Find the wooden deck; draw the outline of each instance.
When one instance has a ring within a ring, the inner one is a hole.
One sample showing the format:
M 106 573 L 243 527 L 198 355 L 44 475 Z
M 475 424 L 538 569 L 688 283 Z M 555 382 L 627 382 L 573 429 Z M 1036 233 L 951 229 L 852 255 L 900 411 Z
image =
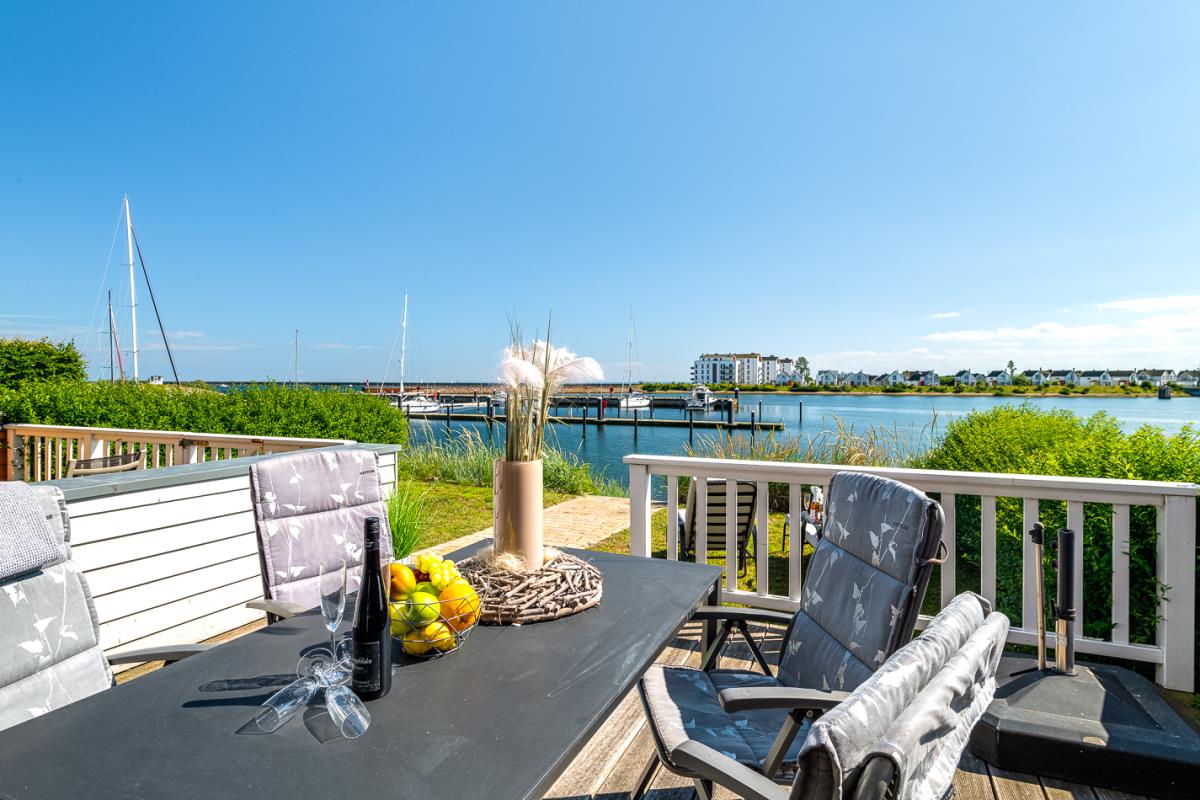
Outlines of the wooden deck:
M 654 755 L 654 747 L 637 694 L 634 690 L 623 701 L 604 726 L 588 743 L 545 797 L 557 800 L 622 800 L 630 797 L 644 767 Z M 967 753 L 962 761 L 954 783 L 954 796 L 960 800 L 1150 800 L 1141 796 L 1095 787 L 1066 783 L 1053 778 L 1015 773 L 991 767 Z M 660 663 L 699 665 L 699 627 L 694 625 L 686 628 L 659 659 Z M 646 796 L 648 800 L 689 800 L 692 796 L 692 783 L 660 768 Z M 750 665 L 748 649 L 730 644 L 723 667 Z M 770 660 L 778 639 L 774 632 L 758 629 L 755 636 L 765 636 L 764 649 Z M 724 800 L 735 796 L 720 788 L 716 796 Z

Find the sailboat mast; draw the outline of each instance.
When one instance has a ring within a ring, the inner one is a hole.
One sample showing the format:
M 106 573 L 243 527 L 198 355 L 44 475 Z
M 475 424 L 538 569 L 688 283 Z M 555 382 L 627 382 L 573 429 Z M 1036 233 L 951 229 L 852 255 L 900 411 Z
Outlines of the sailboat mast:
M 633 330 L 634 332 L 633 312 L 631 307 L 629 319 L 628 346 L 627 378 L 626 383 L 626 390 L 632 392 L 633 357 Z
M 109 339 L 109 361 L 110 383 L 115 383 L 113 350 L 114 332 L 112 307 L 111 288 L 107 293 L 107 298 L 109 330 L 108 329 Z
M 132 342 L 132 359 L 133 379 L 136 384 L 139 378 L 138 362 L 139 352 L 138 346 L 134 263 L 134 250 L 132 226 L 128 194 L 124 199 L 127 235 L 129 283 L 131 310 Z
M 294 333 L 293 359 L 294 363 L 293 384 L 293 389 L 297 388 L 298 379 L 300 372 L 299 334 L 299 332 L 297 328 Z
M 400 366 L 400 395 L 403 399 L 404 391 L 405 361 L 406 349 L 407 311 L 407 292 L 405 291 L 403 295 L 403 309 L 401 327 L 401 343 Z

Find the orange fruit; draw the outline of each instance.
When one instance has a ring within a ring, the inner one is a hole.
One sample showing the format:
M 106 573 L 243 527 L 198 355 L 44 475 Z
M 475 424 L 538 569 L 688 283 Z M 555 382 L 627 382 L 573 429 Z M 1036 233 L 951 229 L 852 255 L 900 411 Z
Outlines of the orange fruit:
M 390 600 L 399 600 L 413 592 L 417 584 L 416 576 L 411 568 L 406 565 L 394 562 L 390 566 Z
M 440 593 L 441 611 L 443 618 L 450 627 L 457 632 L 463 631 L 476 623 L 479 619 L 481 603 L 475 590 L 464 580 L 459 579 L 453 582 Z

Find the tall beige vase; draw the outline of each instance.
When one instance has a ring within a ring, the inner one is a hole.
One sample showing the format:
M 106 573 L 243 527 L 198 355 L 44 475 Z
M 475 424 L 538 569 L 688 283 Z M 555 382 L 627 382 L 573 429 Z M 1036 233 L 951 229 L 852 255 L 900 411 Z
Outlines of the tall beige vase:
M 496 552 L 514 555 L 521 559 L 529 571 L 543 567 L 543 464 L 540 459 L 526 462 L 511 462 L 498 458 L 494 463 L 493 481 L 494 495 L 494 535 Z

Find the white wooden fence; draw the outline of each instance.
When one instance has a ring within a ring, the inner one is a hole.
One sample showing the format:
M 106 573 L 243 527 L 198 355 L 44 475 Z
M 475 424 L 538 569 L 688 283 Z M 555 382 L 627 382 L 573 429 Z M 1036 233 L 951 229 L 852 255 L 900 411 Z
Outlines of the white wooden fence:
M 248 461 L 238 460 L 216 464 L 104 476 L 106 485 L 97 487 L 96 478 L 63 480 L 57 483 L 65 492 L 70 519 L 73 556 L 88 580 L 99 618 L 101 646 L 109 653 L 154 645 L 198 642 L 264 617 L 263 612 L 245 608 L 245 602 L 263 597 L 249 484 Z M 395 482 L 395 447 L 373 446 L 379 453 L 383 490 L 389 494 Z
M 24 424 L 4 425 L 5 449 L 0 479 L 34 481 L 65 478 L 69 459 L 88 459 L 139 451 L 144 454 L 145 468 L 156 468 L 339 445 L 350 444 L 351 440 L 232 435 L 207 433 Z
M 1076 555 L 1076 651 L 1156 664 L 1156 682 L 1171 689 L 1193 692 L 1197 485 L 1183 483 L 877 468 L 855 468 L 904 482 L 927 492 L 939 493 L 946 519 L 944 539 L 951 556 L 940 568 L 940 592 L 943 604 L 955 595 L 955 495 L 979 496 L 981 505 L 980 594 L 996 602 L 996 498 L 1017 498 L 1023 501 L 1023 528 L 1027 531 L 1039 517 L 1039 500 L 1066 501 L 1067 526 L 1082 534 L 1085 502 L 1111 506 L 1112 524 L 1111 639 L 1080 637 L 1086 612 L 1083 602 L 1084 537 L 1080 535 Z M 802 536 L 792 535 L 789 541 L 787 595 L 769 594 L 769 536 L 757 536 L 757 592 L 737 588 L 735 502 L 736 480 L 758 483 L 757 530 L 768 531 L 768 484 L 787 484 L 791 519 L 800 519 L 802 489 L 811 486 L 826 486 L 834 473 L 847 468 L 833 465 L 633 455 L 624 458 L 630 470 L 631 550 L 634 555 L 651 556 L 652 476 L 667 476 L 667 558 L 679 558 L 675 517 L 679 506 L 678 477 L 729 479 L 726 527 L 727 557 L 723 600 L 753 607 L 790 611 L 798 608 L 803 577 L 801 567 Z M 1165 587 L 1154 644 L 1130 643 L 1129 519 L 1133 506 L 1152 506 L 1157 512 L 1157 578 Z M 1035 566 L 1032 542 L 1023 536 L 1021 618 L 1013 620 L 1008 642 L 1027 645 L 1035 643 L 1037 616 Z M 694 550 L 699 561 L 707 554 L 704 526 L 697 526 Z M 698 506 L 706 507 L 706 481 L 697 482 Z

